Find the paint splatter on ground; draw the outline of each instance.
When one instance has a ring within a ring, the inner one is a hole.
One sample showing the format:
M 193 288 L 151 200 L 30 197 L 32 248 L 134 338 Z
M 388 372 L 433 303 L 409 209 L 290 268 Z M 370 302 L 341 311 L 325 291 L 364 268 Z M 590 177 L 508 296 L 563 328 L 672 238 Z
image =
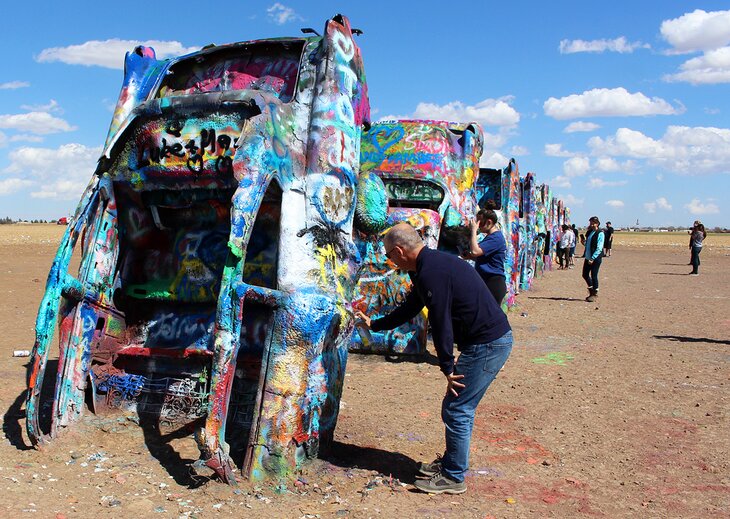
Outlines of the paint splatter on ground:
M 530 360 L 535 364 L 558 365 L 564 365 L 570 361 L 572 361 L 574 357 L 572 355 L 562 352 L 552 352 L 554 353 L 549 353 L 541 357 L 537 357 Z

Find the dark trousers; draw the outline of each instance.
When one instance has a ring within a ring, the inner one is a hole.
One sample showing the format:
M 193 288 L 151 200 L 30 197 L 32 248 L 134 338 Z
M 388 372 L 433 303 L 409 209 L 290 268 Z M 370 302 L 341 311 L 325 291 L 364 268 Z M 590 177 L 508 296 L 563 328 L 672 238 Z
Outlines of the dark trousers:
M 691 264 L 693 267 L 692 273 L 697 274 L 700 263 L 700 259 L 699 256 L 702 249 L 701 247 L 694 247 L 694 245 L 691 249 Z
M 602 260 L 600 256 L 595 260 L 589 264 L 588 259 L 585 260 L 583 265 L 582 276 L 585 280 L 589 289 L 594 289 L 592 290 L 598 291 L 599 285 L 598 274 L 601 264 Z
M 557 245 L 556 250 L 556 254 L 559 264 L 560 268 L 564 267 L 564 260 L 567 250 Z
M 487 276 L 483 277 L 484 280 L 489 290 L 492 294 L 499 305 L 501 305 L 504 298 L 507 292 L 505 277 L 502 275 L 495 275 L 491 276 Z

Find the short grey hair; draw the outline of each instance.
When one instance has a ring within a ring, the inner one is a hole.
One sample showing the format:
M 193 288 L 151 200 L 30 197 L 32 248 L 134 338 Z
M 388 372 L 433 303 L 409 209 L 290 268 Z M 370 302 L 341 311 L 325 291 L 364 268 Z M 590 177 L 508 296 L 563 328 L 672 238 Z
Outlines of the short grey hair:
M 393 247 L 398 246 L 407 251 L 413 250 L 423 245 L 423 241 L 417 231 L 409 224 L 405 222 L 401 222 L 392 227 L 385 235 L 383 241 L 386 250 L 392 249 Z

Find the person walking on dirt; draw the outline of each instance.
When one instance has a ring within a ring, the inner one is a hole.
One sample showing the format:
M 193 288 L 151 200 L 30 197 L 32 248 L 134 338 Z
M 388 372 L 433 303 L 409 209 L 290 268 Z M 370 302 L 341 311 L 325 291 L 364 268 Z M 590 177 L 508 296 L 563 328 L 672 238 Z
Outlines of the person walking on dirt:
M 586 281 L 589 294 L 585 301 L 589 302 L 593 302 L 597 300 L 599 287 L 598 273 L 601 265 L 603 248 L 605 239 L 603 231 L 599 229 L 600 223 L 598 217 L 592 216 L 589 220 L 589 224 L 585 241 L 584 263 L 583 265 L 582 276 Z
M 497 214 L 492 210 L 480 210 L 474 219 L 470 221 L 470 250 L 465 254 L 465 258 L 474 260 L 476 269 L 499 305 L 501 305 L 507 291 L 504 265 L 506 253 L 506 244 L 504 236 L 499 228 Z M 485 238 L 479 243 L 477 236 L 478 231 L 485 234 Z
M 435 494 L 459 494 L 466 491 L 465 476 L 469 466 L 469 449 L 476 408 L 489 386 L 505 363 L 511 352 L 513 340 L 511 328 L 506 316 L 474 268 L 457 256 L 425 247 L 418 233 L 408 223 L 399 223 L 389 230 L 383 239 L 386 256 L 400 268 L 412 274 L 413 286 L 403 302 L 388 315 L 371 321 L 362 311 L 355 315 L 374 331 L 392 329 L 415 317 L 425 306 L 428 310 L 433 340 L 441 371 L 445 375 L 447 384 L 441 414 L 445 427 L 445 453 L 432 462 L 419 464 L 418 474 L 429 479 L 419 479 L 414 484 L 419 491 Z M 454 360 L 454 342 L 460 351 L 458 359 Z
M 699 270 L 700 260 L 699 256 L 703 246 L 703 242 L 706 237 L 706 233 L 703 223 L 697 221 L 690 236 L 690 243 L 689 245 L 691 253 L 691 264 L 693 268 L 689 275 L 699 276 Z
M 609 220 L 606 224 L 606 229 L 604 230 L 605 238 L 604 248 L 603 253 L 604 257 L 611 257 L 612 241 L 612 237 L 614 232 L 614 228 L 612 226 Z

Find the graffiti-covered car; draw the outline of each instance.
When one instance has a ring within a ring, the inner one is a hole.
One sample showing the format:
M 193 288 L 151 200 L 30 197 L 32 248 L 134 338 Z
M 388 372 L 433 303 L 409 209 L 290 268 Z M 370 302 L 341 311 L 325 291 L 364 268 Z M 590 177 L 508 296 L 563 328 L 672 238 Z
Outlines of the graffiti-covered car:
M 351 236 L 359 162 L 361 126 L 369 124 L 369 106 L 362 59 L 347 18 L 338 15 L 326 22 L 323 36 L 272 39 L 213 46 L 180 58 L 158 61 L 152 48 L 139 47 L 126 55 L 124 82 L 102 157 L 63 238 L 50 272 L 38 316 L 27 403 L 27 431 L 33 443 L 45 443 L 79 420 L 88 401 L 97 415 L 117 411 L 137 414 L 140 420 L 159 428 L 195 430 L 201 456 L 198 465 L 206 465 L 226 481 L 234 484 L 236 467 L 252 479 L 285 475 L 318 452 L 319 442 L 332 436 L 338 412 L 348 346 L 353 326 L 351 300 L 358 255 Z M 40 429 L 43 378 L 56 376 L 49 431 Z M 57 374 L 46 373 L 50 342 L 58 324 L 60 355 Z M 77 274 L 68 271 L 74 248 L 82 260 Z
M 468 236 L 468 219 L 474 217 L 476 204 L 473 188 L 479 171 L 478 164 L 482 149 L 482 130 L 477 123 L 453 123 L 437 121 L 400 120 L 379 122 L 363 133 L 361 148 L 361 182 L 367 182 L 359 194 L 371 206 L 382 207 L 383 191 L 387 206 L 387 217 L 380 228 L 357 228 L 356 240 L 362 259 L 355 294 L 355 307 L 374 318 L 388 313 L 402 302 L 412 283 L 406 273 L 395 273 L 396 266 L 385 257 L 380 231 L 399 222 L 407 221 L 417 229 L 428 247 L 457 252 L 465 247 Z M 426 351 L 427 317 L 422 313 L 411 321 L 393 330 L 369 333 L 359 329 L 354 335 L 350 350 L 396 354 L 422 354 Z

